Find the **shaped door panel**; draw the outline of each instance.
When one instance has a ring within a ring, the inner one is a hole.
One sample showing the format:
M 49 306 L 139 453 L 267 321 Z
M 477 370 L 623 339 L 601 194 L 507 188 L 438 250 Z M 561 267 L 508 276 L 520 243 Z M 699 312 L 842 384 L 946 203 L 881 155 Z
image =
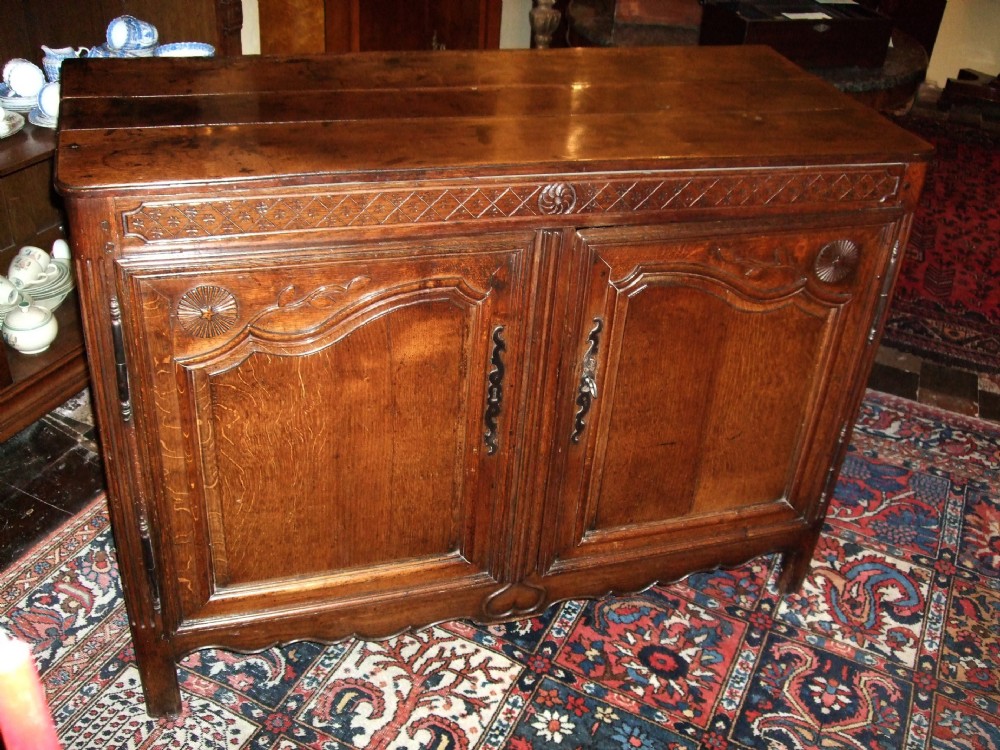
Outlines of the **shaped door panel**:
M 769 228 L 721 234 L 717 225 L 671 228 L 598 229 L 579 232 L 565 267 L 579 285 L 576 339 L 563 354 L 574 362 L 576 376 L 563 390 L 560 412 L 566 448 L 559 489 L 551 494 L 547 510 L 549 541 L 542 553 L 542 570 L 648 556 L 653 548 L 681 550 L 705 545 L 718 535 L 737 536 L 775 524 L 803 521 L 809 508 L 818 501 L 839 436 L 845 403 L 855 387 L 848 376 L 863 345 L 873 311 L 854 303 L 860 290 L 877 282 L 893 227 L 880 224 L 866 227 L 811 229 L 806 233 Z
M 137 426 L 152 449 L 143 460 L 156 471 L 149 488 L 159 526 L 168 529 L 172 543 L 160 550 L 167 575 L 179 579 L 178 621 L 375 595 L 419 584 L 427 587 L 491 581 L 501 562 L 488 534 L 505 510 L 510 415 L 503 405 L 519 388 L 521 329 L 511 312 L 524 303 L 526 251 L 534 240 L 526 234 L 513 238 L 446 242 L 427 248 L 381 246 L 377 258 L 357 251 L 333 261 L 305 251 L 297 260 L 276 268 L 216 262 L 185 277 L 136 263 L 123 265 L 119 288 L 139 299 L 128 306 L 143 313 L 125 325 L 142 327 L 145 351 L 132 351 L 131 361 L 152 364 L 129 375 L 148 380 L 153 402 L 135 404 Z

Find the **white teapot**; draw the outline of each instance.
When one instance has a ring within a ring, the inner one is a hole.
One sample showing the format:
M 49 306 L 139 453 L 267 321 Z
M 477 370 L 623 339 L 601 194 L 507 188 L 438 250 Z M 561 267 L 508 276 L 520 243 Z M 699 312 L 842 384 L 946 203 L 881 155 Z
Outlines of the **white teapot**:
M 23 300 L 18 307 L 8 313 L 3 323 L 2 334 L 7 344 L 23 354 L 38 354 L 46 351 L 55 339 L 58 332 L 58 322 L 50 310 Z

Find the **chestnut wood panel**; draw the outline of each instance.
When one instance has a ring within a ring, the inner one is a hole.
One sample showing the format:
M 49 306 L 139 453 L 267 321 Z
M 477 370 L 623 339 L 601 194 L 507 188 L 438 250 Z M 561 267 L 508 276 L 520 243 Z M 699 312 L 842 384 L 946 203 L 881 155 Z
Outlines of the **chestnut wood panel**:
M 311 581 L 332 600 L 412 586 L 412 580 L 488 577 L 502 565 L 501 549 L 491 549 L 490 530 L 501 524 L 511 415 L 502 405 L 516 399 L 524 361 L 515 310 L 525 304 L 526 256 L 534 241 L 531 233 L 510 239 L 400 247 L 368 257 L 328 263 L 317 250 L 297 252 L 293 263 L 278 255 L 265 266 L 204 269 L 193 278 L 124 265 L 121 285 L 141 302 L 142 316 L 127 323 L 151 349 L 133 354 L 135 360 L 159 363 L 135 379 L 148 378 L 151 399 L 134 398 L 135 417 L 163 448 L 151 459 L 162 475 L 158 515 L 177 540 L 162 551 L 168 566 L 189 584 L 180 591 L 181 625 L 188 619 L 287 606 L 288 580 Z M 500 358 L 502 399 L 490 440 L 484 439 L 494 358 Z M 194 310 L 209 299 L 218 307 L 213 319 L 182 313 L 174 325 L 175 310 Z M 156 331 L 173 328 L 173 341 L 160 340 Z M 302 554 L 292 554 L 284 542 L 291 537 Z M 415 263 L 412 258 L 431 251 L 434 258 Z
M 376 54 L 330 60 L 291 59 L 281 64 L 255 67 L 252 60 L 196 60 L 180 69 L 166 60 L 145 61 L 141 69 L 123 60 L 88 60 L 66 71 L 67 84 L 62 106 L 66 158 L 60 160 L 58 178 L 66 183 L 108 188 L 227 179 L 269 179 L 285 174 L 389 174 L 458 168 L 471 161 L 495 171 L 510 171 L 509 165 L 536 164 L 551 170 L 568 161 L 594 169 L 625 160 L 651 168 L 710 160 L 718 166 L 794 160 L 807 153 L 832 158 L 852 154 L 852 160 L 897 148 L 920 151 L 918 139 L 888 127 L 875 112 L 847 100 L 781 58 L 758 49 L 750 51 L 756 65 L 747 67 L 736 49 L 722 49 L 716 58 L 707 50 L 640 48 L 625 50 L 564 50 L 534 57 L 532 51 L 500 51 L 485 59 L 477 53 L 414 53 L 403 58 Z M 739 81 L 774 94 L 723 108 L 706 117 L 712 81 L 730 86 Z M 99 98 L 128 99 L 132 117 L 120 113 L 111 129 L 96 127 L 91 81 L 107 81 Z M 227 116 L 207 100 L 221 94 L 243 98 L 225 130 L 204 127 Z M 491 111 L 483 87 L 494 87 L 524 106 L 507 115 Z M 663 97 L 655 100 L 632 82 L 635 70 L 656 70 Z M 163 123 L 164 113 L 174 111 L 175 97 L 184 97 L 170 129 L 132 128 L 125 123 Z M 531 110 L 537 86 L 555 87 L 552 109 Z M 107 147 L 109 157 L 100 163 L 72 160 L 72 154 Z M 172 149 L 171 179 L 165 180 L 155 156 L 159 149 Z M 586 91 L 605 89 L 616 110 L 588 101 Z M 347 111 L 326 107 L 324 92 L 346 97 Z M 558 116 L 560 102 L 572 102 L 580 113 L 571 118 Z M 148 94 L 148 75 L 165 81 L 157 96 Z M 251 107 L 260 108 L 257 122 L 241 123 Z M 350 109 L 365 92 L 385 92 Z M 747 144 L 733 142 L 733 131 L 746 131 Z M 266 102 L 274 94 L 281 96 L 282 112 Z M 414 93 L 395 102 L 393 94 L 402 88 Z M 471 100 L 481 102 L 479 112 L 462 109 Z M 559 65 L 575 69 L 571 76 L 558 75 Z M 791 87 L 781 94 L 782 81 Z
M 721 523 L 758 524 L 805 517 L 810 498 L 823 491 L 811 443 L 834 444 L 841 426 L 837 413 L 851 389 L 846 352 L 861 345 L 884 258 L 897 231 L 891 226 L 841 226 L 819 229 L 814 223 L 804 227 L 718 227 L 598 229 L 579 232 L 567 264 L 579 264 L 582 323 L 575 336 L 580 381 L 564 389 L 561 432 L 570 437 L 562 491 L 552 503 L 546 528 L 555 530 L 553 566 L 565 558 L 630 554 L 640 558 L 657 537 L 668 543 L 682 527 L 685 544 L 712 540 Z M 843 249 L 856 263 L 844 277 L 825 282 L 827 255 Z M 854 340 L 844 340 L 845 331 L 853 331 Z
M 315 58 L 145 61 L 91 61 L 66 72 L 56 182 L 67 198 L 118 551 L 143 689 L 152 715 L 180 710 L 175 661 L 208 644 L 249 650 L 288 640 L 380 636 L 458 616 L 493 621 L 534 614 L 560 599 L 629 590 L 766 553 L 782 553 L 782 591 L 793 591 L 805 577 L 877 344 L 930 147 L 764 49 L 638 49 L 380 53 Z

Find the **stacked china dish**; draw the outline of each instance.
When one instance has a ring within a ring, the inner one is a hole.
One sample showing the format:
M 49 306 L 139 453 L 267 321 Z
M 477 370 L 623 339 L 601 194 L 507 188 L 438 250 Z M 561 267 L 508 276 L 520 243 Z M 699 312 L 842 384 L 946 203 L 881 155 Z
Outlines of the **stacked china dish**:
M 9 113 L 17 114 L 21 124 L 14 131 L 5 132 L 5 127 L 0 127 L 0 137 L 13 134 L 23 126 L 23 113 L 27 113 L 29 122 L 44 127 L 55 128 L 57 123 L 58 109 L 60 96 L 58 78 L 46 80 L 46 72 L 31 61 L 23 58 L 15 58 L 8 61 L 3 67 L 3 83 L 0 87 L 0 106 Z
M 8 61 L 3 68 L 3 82 L 0 86 L 0 109 L 3 118 L 0 127 L 0 137 L 6 137 L 19 131 L 24 125 L 23 113 L 30 113 L 37 106 L 39 94 L 46 83 L 43 71 L 28 60 L 21 58 L 15 58 Z
M 136 58 L 159 57 L 212 57 L 215 51 L 212 45 L 199 42 L 177 42 L 158 45 L 159 32 L 153 24 L 130 15 L 123 15 L 113 19 L 107 27 L 105 43 L 92 47 L 70 47 L 52 48 L 42 44 L 44 55 L 41 68 L 27 59 L 17 58 L 9 60 L 3 68 L 3 82 L 0 86 L 0 139 L 20 131 L 24 124 L 24 113 L 34 126 L 57 128 L 60 97 L 60 79 L 62 62 L 72 58 Z
M 0 319 L 4 341 L 23 354 L 36 354 L 45 351 L 56 337 L 58 325 L 53 314 L 73 288 L 69 247 L 61 238 L 53 243 L 51 254 L 38 247 L 24 246 L 10 264 L 8 278 L 0 277 Z

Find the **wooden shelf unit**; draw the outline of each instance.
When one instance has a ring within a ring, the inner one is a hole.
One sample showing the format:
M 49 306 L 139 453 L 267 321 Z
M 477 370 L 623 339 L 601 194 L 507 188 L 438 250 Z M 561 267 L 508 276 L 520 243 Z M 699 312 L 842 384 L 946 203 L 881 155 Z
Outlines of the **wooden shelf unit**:
M 64 236 L 60 203 L 51 186 L 52 166 L 56 140 L 55 132 L 26 123 L 21 132 L 0 141 L 0 272 L 6 273 L 10 260 L 23 245 L 36 245 L 48 250 L 54 239 Z M 76 296 L 74 292 L 56 312 L 60 332 L 49 349 L 39 355 L 24 355 L 4 344 L 0 364 L 0 441 L 6 440 L 87 385 L 88 378 Z

